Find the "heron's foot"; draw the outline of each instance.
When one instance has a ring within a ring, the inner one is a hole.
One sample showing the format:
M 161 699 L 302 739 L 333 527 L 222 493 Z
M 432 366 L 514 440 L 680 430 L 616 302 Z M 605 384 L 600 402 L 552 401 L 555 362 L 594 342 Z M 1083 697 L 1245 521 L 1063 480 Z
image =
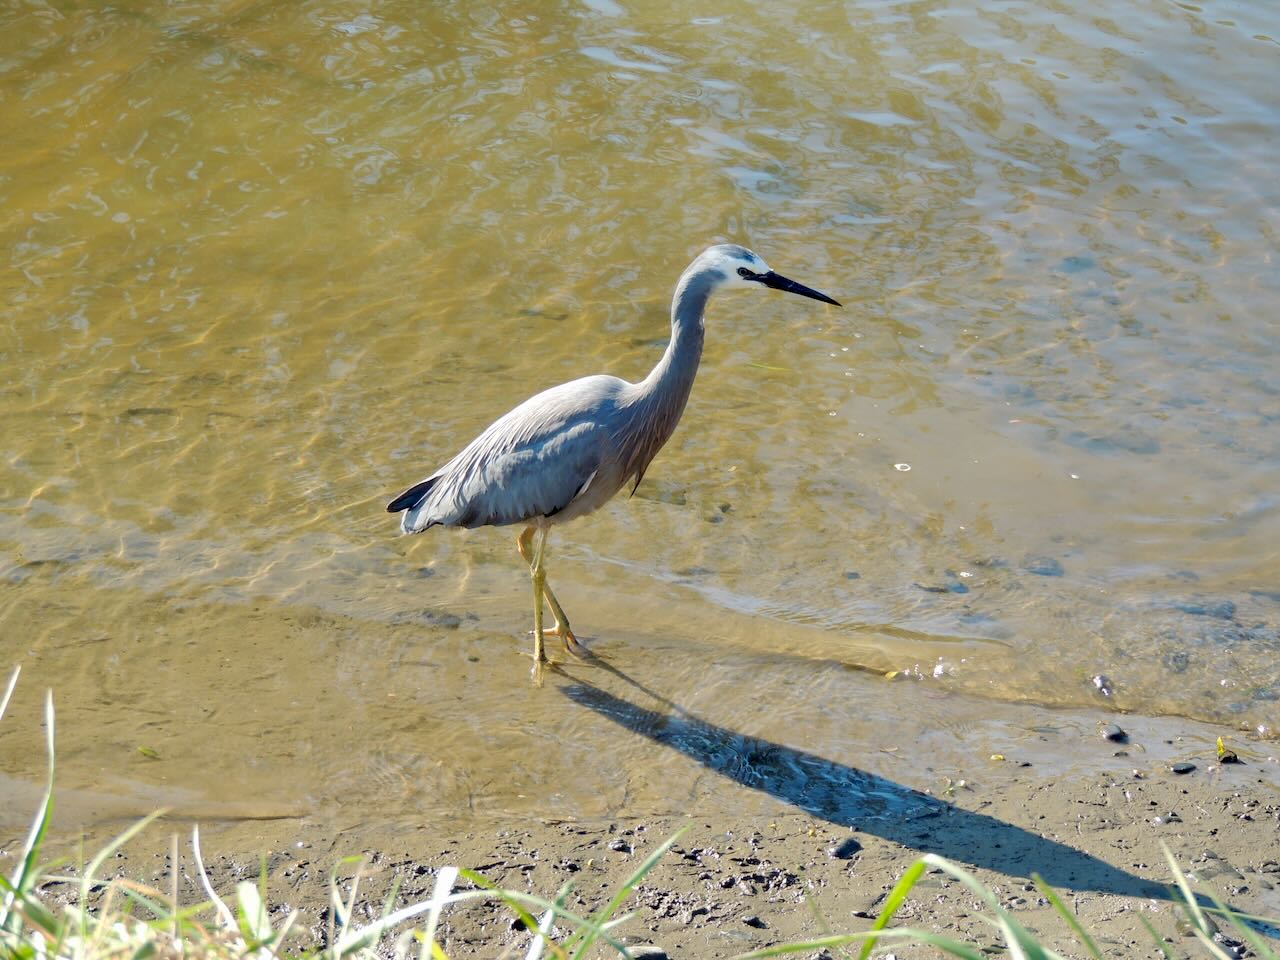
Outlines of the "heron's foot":
M 567 623 L 558 623 L 552 627 L 544 627 L 542 632 L 544 637 L 556 636 L 561 639 L 565 647 L 566 651 L 578 659 L 583 659 L 590 655 L 587 649 L 577 638 Z
M 550 631 L 561 638 L 567 652 L 575 658 L 580 660 L 585 658 L 588 654 L 586 647 L 579 642 L 567 623 L 559 624 Z

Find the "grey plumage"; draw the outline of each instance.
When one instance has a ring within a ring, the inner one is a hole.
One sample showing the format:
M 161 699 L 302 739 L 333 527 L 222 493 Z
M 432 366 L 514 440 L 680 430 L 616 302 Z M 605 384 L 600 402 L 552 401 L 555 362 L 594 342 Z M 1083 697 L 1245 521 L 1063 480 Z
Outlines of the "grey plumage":
M 682 273 L 672 302 L 672 337 L 661 359 L 645 379 L 635 384 L 608 375 L 589 376 L 539 392 L 494 422 L 447 464 L 388 503 L 388 512 L 404 512 L 400 526 L 404 533 L 417 533 L 436 525 L 468 527 L 528 523 L 518 542 L 525 556 L 534 530 L 541 534 L 530 566 L 535 582 L 535 660 L 542 661 L 541 598 L 545 595 L 557 617 L 556 631 L 572 650 L 577 644 L 552 593 L 539 582 L 543 544 L 549 525 L 570 520 L 598 509 L 628 483 L 637 487 L 651 461 L 674 431 L 686 404 L 700 360 L 704 334 L 703 317 L 709 297 L 718 289 L 763 285 L 839 305 L 831 298 L 773 273 L 756 254 L 736 244 L 709 247 Z

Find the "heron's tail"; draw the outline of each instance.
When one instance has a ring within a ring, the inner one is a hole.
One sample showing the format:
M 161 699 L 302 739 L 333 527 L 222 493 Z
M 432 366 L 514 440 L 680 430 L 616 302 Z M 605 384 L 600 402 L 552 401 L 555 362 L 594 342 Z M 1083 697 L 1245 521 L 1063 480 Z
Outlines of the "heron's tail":
M 407 533 L 419 532 L 432 524 L 419 524 L 418 508 L 422 506 L 439 477 L 431 477 L 412 486 L 392 500 L 386 507 L 387 512 L 392 513 L 408 511 L 401 524 L 402 530 Z

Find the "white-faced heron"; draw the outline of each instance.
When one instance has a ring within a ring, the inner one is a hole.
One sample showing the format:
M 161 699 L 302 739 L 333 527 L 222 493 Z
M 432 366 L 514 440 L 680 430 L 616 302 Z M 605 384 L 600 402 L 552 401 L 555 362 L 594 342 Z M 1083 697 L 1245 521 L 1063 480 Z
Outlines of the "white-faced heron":
M 703 314 L 711 294 L 722 289 L 769 287 L 840 306 L 836 300 L 775 273 L 755 253 L 740 246 L 723 243 L 706 249 L 681 275 L 673 296 L 671 341 L 649 376 L 636 384 L 608 375 L 589 376 L 542 391 L 495 421 L 448 463 L 392 500 L 387 512 L 405 512 L 400 525 L 403 533 L 419 533 L 435 525 L 471 528 L 486 525 L 526 524 L 516 541 L 520 554 L 530 566 L 534 597 L 534 670 L 545 661 L 544 633 L 556 633 L 575 656 L 582 649 L 546 580 L 543 555 L 550 527 L 596 510 L 630 482 L 633 494 L 650 462 L 673 432 L 683 412 L 699 364 L 704 338 Z M 543 597 L 555 615 L 556 626 L 543 630 Z

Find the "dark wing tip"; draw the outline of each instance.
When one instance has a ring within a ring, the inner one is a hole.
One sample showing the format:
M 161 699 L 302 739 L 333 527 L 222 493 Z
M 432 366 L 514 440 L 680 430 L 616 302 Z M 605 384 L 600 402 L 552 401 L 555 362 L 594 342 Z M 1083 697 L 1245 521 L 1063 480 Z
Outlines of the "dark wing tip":
M 416 484 L 406 490 L 387 504 L 386 509 L 387 513 L 396 513 L 416 507 L 426 496 L 438 478 L 433 477 Z

